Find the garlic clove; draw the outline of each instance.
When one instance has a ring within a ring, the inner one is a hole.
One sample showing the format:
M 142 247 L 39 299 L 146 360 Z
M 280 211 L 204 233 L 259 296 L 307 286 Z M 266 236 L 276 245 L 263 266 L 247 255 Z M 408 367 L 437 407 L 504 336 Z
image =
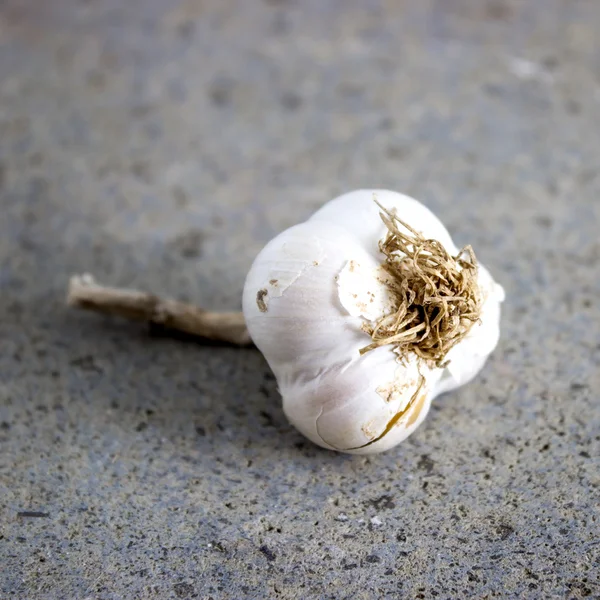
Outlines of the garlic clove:
M 367 454 L 381 452 L 401 442 L 415 430 L 425 417 L 429 408 L 431 399 L 430 389 L 433 382 L 439 375 L 419 366 L 415 360 L 406 365 L 399 365 L 393 352 L 388 348 L 380 348 L 346 365 L 331 369 L 309 384 L 301 380 L 280 386 L 284 411 L 290 422 L 317 444 L 327 448 L 358 454 Z
M 388 209 L 395 209 L 399 215 L 415 229 L 420 232 L 427 238 L 438 239 L 452 255 L 458 251 L 444 225 L 426 206 L 411 197 L 392 191 L 381 189 L 361 189 L 342 195 L 327 203 L 310 218 L 309 222 L 324 221 L 346 229 L 363 248 L 370 252 L 379 265 L 382 259 L 379 249 L 379 241 L 386 235 L 387 230 L 380 217 L 380 209 L 374 200 Z
M 375 261 L 354 240 L 345 230 L 323 223 L 312 224 L 304 223 L 285 231 L 266 246 L 256 259 L 247 277 L 243 298 L 243 311 L 253 340 L 272 366 L 276 363 L 292 363 L 296 369 L 308 369 L 312 377 L 319 367 L 352 358 L 349 349 L 369 339 L 360 329 L 361 319 L 351 316 L 343 309 L 336 292 L 336 277 L 344 266 L 348 252 L 362 262 L 375 267 Z

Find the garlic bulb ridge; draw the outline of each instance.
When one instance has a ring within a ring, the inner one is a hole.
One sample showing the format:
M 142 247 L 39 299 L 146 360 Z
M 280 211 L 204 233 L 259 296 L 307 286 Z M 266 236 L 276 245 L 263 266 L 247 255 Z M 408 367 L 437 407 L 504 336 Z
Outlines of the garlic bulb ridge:
M 290 422 L 316 444 L 333 450 L 361 454 L 381 452 L 395 446 L 411 434 L 423 421 L 434 397 L 466 383 L 476 375 L 499 340 L 500 305 L 505 293 L 480 263 L 474 272 L 477 286 L 477 314 L 463 312 L 461 316 L 451 316 L 453 325 L 464 324 L 463 337 L 444 346 L 443 362 L 424 359 L 430 356 L 390 342 L 364 351 L 376 339 L 370 334 L 396 311 L 399 318 L 408 314 L 402 333 L 389 339 L 421 339 L 442 317 L 426 317 L 427 323 L 419 322 L 413 306 L 398 312 L 399 274 L 392 276 L 380 244 L 390 233 L 380 214 L 399 217 L 401 223 L 424 240 L 436 240 L 444 257 L 460 255 L 444 226 L 426 207 L 412 198 L 386 190 L 357 190 L 330 201 L 305 222 L 288 229 L 267 244 L 254 261 L 244 287 L 243 310 L 250 335 L 275 374 L 283 400 L 283 409 Z M 462 268 L 472 268 L 459 257 L 458 280 Z M 402 260 L 403 253 L 395 250 L 392 260 Z M 409 290 L 409 300 L 416 295 Z

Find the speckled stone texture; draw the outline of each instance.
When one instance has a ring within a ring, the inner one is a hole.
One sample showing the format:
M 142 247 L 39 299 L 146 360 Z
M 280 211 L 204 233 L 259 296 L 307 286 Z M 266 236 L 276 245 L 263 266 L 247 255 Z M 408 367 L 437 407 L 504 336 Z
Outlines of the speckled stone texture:
M 600 415 L 600 175 L 600 3 L 595 0 L 397 0 L 173 0 L 3 0 L 0 9 L 0 599 L 295 598 L 599 598 Z M 201 345 L 146 332 L 145 327 L 66 309 L 63 294 L 70 274 L 89 271 L 105 283 L 136 287 L 218 308 L 238 309 L 245 272 L 262 245 L 279 231 L 305 218 L 334 195 L 359 187 L 388 187 L 420 198 L 440 216 L 459 243 L 470 243 L 507 291 L 501 345 L 475 383 L 437 401 L 422 429 L 397 449 L 372 458 L 339 455 L 314 447 L 286 423 L 273 377 L 258 351 Z

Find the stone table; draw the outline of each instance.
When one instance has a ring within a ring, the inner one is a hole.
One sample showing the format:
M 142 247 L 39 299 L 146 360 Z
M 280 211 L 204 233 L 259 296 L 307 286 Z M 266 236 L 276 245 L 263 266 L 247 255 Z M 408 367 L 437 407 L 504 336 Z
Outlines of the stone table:
M 600 598 L 599 568 L 600 212 L 600 135 L 600 3 L 590 0 L 397 0 L 173 0 L 5 0 L 0 7 L 0 598 L 213 598 Z M 371 458 L 339 455 L 312 446 L 286 422 L 273 376 L 258 351 L 199 344 L 150 332 L 143 326 L 66 309 L 63 294 L 70 274 L 91 271 L 101 282 L 144 289 L 218 308 L 239 309 L 244 276 L 256 252 L 276 233 L 305 218 L 334 195 L 359 187 L 386 187 L 421 199 L 441 217 L 459 244 L 470 243 L 507 292 L 501 344 L 481 375 L 469 386 L 437 400 L 425 425 L 397 449 Z

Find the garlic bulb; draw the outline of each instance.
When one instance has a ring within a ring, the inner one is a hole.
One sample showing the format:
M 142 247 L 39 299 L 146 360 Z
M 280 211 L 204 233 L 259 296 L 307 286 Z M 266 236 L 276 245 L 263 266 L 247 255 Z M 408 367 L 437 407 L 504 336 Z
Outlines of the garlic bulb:
M 369 334 L 380 320 L 394 311 L 395 294 L 380 243 L 389 232 L 381 217 L 382 208 L 427 239 L 438 241 L 449 255 L 460 254 L 442 223 L 424 206 L 412 198 L 387 190 L 359 190 L 341 196 L 327 203 L 308 220 L 281 233 L 264 248 L 255 260 L 246 280 L 243 299 L 243 312 L 250 335 L 275 374 L 283 400 L 283 409 L 290 422 L 313 442 L 325 448 L 356 454 L 376 453 L 389 449 L 404 440 L 422 423 L 434 397 L 469 382 L 475 376 L 497 344 L 499 336 L 500 304 L 505 294 L 481 265 L 474 271 L 480 300 L 478 317 L 463 338 L 452 346 L 442 361 L 434 364 L 413 352 L 400 356 L 396 344 L 389 343 L 364 352 L 374 338 Z

